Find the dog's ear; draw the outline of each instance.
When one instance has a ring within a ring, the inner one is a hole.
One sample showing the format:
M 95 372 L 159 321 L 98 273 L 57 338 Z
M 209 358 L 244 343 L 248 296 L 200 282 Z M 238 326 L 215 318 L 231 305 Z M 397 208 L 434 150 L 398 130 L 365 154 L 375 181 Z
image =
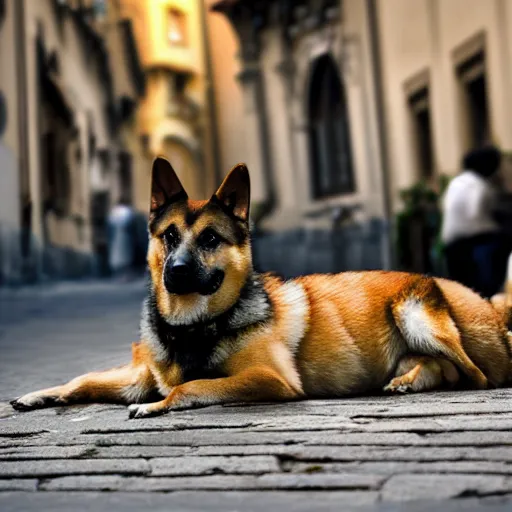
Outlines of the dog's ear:
M 155 212 L 164 205 L 180 200 L 186 200 L 188 197 L 176 173 L 167 159 L 159 156 L 154 160 L 152 168 L 151 198 L 150 211 Z
M 234 215 L 247 223 L 249 218 L 250 196 L 250 183 L 249 172 L 245 164 L 239 163 L 232 168 L 215 194 L 212 199 L 220 203 Z

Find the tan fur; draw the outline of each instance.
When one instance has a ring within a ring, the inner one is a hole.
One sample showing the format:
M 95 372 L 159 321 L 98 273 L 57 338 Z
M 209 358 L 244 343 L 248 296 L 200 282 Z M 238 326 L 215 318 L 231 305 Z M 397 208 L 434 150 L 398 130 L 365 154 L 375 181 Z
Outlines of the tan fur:
M 185 408 L 240 401 L 285 400 L 323 396 L 342 396 L 384 389 L 391 392 L 424 391 L 460 382 L 469 387 L 503 386 L 511 376 L 504 301 L 496 297 L 492 305 L 464 286 L 448 280 L 398 272 L 376 271 L 307 276 L 286 282 L 270 275 L 263 276 L 264 286 L 272 307 L 272 313 L 265 322 L 254 324 L 236 336 L 220 340 L 215 350 L 216 369 L 225 377 L 185 381 L 182 367 L 159 357 L 155 345 L 145 338 L 133 347 L 133 362 L 125 367 L 79 377 L 66 385 L 26 395 L 13 404 L 19 409 L 78 401 L 118 401 L 129 403 L 132 416 L 139 417 Z M 214 317 L 234 306 L 252 269 L 249 241 L 236 242 L 236 222 L 223 213 L 212 213 L 205 202 L 193 202 L 184 199 L 172 205 L 152 225 L 148 262 L 159 312 L 167 319 L 186 317 L 204 307 L 209 317 Z M 166 291 L 162 277 L 167 252 L 161 235 L 173 223 L 183 238 L 192 243 L 207 226 L 215 226 L 229 242 L 214 252 L 201 256 L 204 268 L 221 267 L 225 272 L 225 280 L 216 292 L 206 298 L 198 294 L 172 295 Z M 236 180 L 228 177 L 217 194 L 221 199 L 237 185 Z M 139 404 L 156 390 L 165 398 L 157 402 Z M 166 195 L 157 190 L 151 204 L 157 209 Z M 243 201 L 234 205 L 242 215 L 248 214 L 248 207 Z M 180 181 L 171 177 L 168 185 L 179 191 Z M 186 217 L 192 213 L 199 215 L 190 226 Z
M 392 379 L 388 385 L 383 388 L 387 391 L 400 393 L 415 392 L 420 392 L 438 388 L 445 384 L 452 386 L 456 384 L 459 380 L 459 374 L 455 366 L 450 362 L 444 359 L 425 356 L 407 356 L 401 359 L 395 372 L 396 377 Z

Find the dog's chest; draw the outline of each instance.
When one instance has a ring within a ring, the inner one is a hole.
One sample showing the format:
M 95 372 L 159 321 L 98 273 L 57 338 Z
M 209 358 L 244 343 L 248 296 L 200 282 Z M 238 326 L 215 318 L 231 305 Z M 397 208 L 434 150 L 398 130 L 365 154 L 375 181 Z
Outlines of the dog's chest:
M 183 326 L 167 329 L 161 338 L 167 350 L 168 363 L 179 368 L 183 382 L 204 378 L 215 378 L 223 375 L 219 368 L 221 361 L 216 357 L 219 347 L 222 347 L 226 334 L 222 328 L 215 323 L 188 327 Z

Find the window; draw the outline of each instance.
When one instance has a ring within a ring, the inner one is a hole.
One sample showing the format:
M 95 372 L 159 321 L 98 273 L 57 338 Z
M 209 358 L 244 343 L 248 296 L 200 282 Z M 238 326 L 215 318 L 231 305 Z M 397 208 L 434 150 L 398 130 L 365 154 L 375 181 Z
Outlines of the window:
M 176 9 L 171 9 L 168 14 L 167 36 L 170 44 L 174 46 L 184 46 L 187 44 L 186 21 L 186 15 L 182 12 Z
M 468 150 L 483 146 L 491 141 L 491 132 L 487 94 L 487 80 L 485 70 L 485 53 L 482 50 L 457 67 L 457 72 L 461 103 L 461 119 L 465 136 L 465 149 Z
M 314 61 L 309 93 L 309 135 L 311 174 L 314 198 L 319 198 L 333 195 L 350 193 L 354 191 L 354 186 L 352 157 L 350 145 L 350 129 L 344 88 L 339 76 L 338 70 L 331 56 L 325 55 Z
M 430 178 L 433 174 L 434 169 L 433 150 L 431 130 L 431 123 L 429 97 L 429 87 L 424 87 L 409 97 L 408 102 L 409 107 L 415 156 L 415 163 L 421 178 Z

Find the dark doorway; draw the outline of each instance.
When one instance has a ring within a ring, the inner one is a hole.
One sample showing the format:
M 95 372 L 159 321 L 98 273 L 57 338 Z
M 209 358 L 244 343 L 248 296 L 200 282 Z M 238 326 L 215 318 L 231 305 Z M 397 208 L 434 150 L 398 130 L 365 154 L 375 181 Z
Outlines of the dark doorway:
M 429 98 L 429 87 L 425 87 L 410 96 L 408 101 L 412 125 L 412 132 L 416 163 L 419 174 L 419 178 L 428 179 L 433 175 L 434 170 L 433 147 L 432 141 L 431 122 Z
M 462 111 L 461 112 L 463 127 L 463 131 L 466 135 L 465 145 L 467 150 L 478 148 L 490 143 L 491 141 L 491 132 L 487 90 L 488 86 L 487 81 L 485 52 L 481 51 L 466 61 L 458 67 L 457 72 L 460 86 Z

